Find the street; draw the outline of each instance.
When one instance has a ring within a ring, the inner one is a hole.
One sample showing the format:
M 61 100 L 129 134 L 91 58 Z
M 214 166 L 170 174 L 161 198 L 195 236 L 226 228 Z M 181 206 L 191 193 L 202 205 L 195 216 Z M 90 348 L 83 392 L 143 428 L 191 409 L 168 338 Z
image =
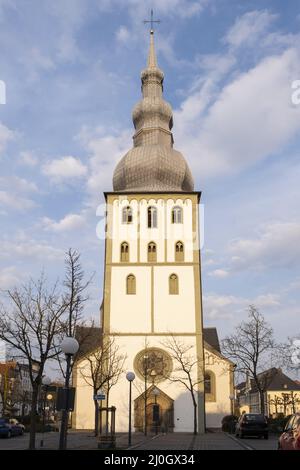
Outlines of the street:
M 277 436 L 270 435 L 269 440 L 253 438 L 249 438 L 241 440 L 222 432 L 216 432 L 195 436 L 189 433 L 175 433 L 144 436 L 142 433 L 133 433 L 131 450 L 144 450 L 277 450 Z M 68 449 L 77 450 L 92 450 L 97 449 L 97 438 L 94 437 L 92 431 L 70 431 L 68 435 Z M 0 450 L 24 450 L 28 448 L 29 435 L 25 434 L 24 436 L 14 437 L 10 439 L 0 438 Z M 59 433 L 54 433 L 37 434 L 36 443 L 36 449 L 41 449 L 40 443 L 43 438 L 44 442 L 44 449 L 58 449 Z M 117 448 L 125 450 L 128 446 L 128 436 L 124 433 L 117 434 Z

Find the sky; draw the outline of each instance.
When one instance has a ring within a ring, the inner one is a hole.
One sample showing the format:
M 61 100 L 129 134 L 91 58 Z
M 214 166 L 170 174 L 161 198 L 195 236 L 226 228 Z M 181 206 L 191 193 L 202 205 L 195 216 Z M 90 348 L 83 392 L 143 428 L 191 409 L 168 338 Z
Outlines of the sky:
M 281 341 L 300 334 L 300 189 L 300 105 L 292 102 L 293 82 L 300 79 L 300 3 L 296 0 L 249 0 L 59 0 L 0 0 L 0 79 L 6 86 L 6 104 L 0 104 L 0 288 L 7 289 L 37 277 L 44 268 L 50 282 L 63 275 L 65 251 L 70 247 L 80 251 L 86 275 L 95 272 L 85 316 L 98 318 L 102 294 L 104 242 L 96 236 L 97 225 L 103 223 L 103 192 L 112 190 L 112 175 L 116 163 L 132 146 L 133 127 L 131 117 L 132 108 L 140 98 L 140 71 L 145 67 L 149 40 L 149 27 L 143 24 L 153 7 L 155 16 L 161 20 L 154 33 L 159 65 L 165 73 L 164 96 L 173 106 L 175 148 L 183 153 L 193 173 L 196 189 L 201 191 L 204 208 L 204 245 L 202 249 L 204 326 L 217 326 L 220 338 L 230 333 L 237 324 L 246 317 L 248 304 L 256 305 L 272 325 L 277 339 Z

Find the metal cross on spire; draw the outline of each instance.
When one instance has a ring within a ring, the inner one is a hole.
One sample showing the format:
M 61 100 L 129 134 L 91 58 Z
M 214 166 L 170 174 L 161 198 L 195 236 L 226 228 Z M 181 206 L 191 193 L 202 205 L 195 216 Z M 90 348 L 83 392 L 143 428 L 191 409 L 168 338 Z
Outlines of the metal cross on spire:
M 153 32 L 154 30 L 153 26 L 155 22 L 156 23 L 161 23 L 161 21 L 159 20 L 154 20 L 153 17 L 153 9 L 151 9 L 151 19 L 149 20 L 144 20 L 143 23 L 145 24 L 149 23 L 151 24 L 151 28 L 150 32 Z

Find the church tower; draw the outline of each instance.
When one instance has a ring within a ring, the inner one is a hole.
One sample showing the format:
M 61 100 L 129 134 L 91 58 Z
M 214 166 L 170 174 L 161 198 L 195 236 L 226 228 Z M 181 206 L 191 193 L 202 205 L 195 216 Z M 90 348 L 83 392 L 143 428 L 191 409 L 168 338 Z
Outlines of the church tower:
M 155 423 L 162 430 L 186 432 L 193 431 L 193 404 L 190 392 L 179 383 L 169 380 L 183 374 L 169 347 L 174 342 L 189 349 L 189 355 L 198 359 L 193 371 L 197 406 L 198 432 L 204 432 L 204 373 L 201 276 L 199 241 L 199 222 L 198 207 L 201 193 L 194 191 L 193 179 L 184 156 L 173 148 L 173 126 L 172 107 L 163 99 L 163 85 L 164 75 L 158 66 L 154 44 L 154 31 L 150 31 L 150 48 L 147 65 L 141 74 L 142 98 L 133 109 L 133 120 L 135 131 L 133 138 L 133 147 L 116 166 L 113 177 L 113 191 L 105 193 L 107 208 L 104 295 L 102 318 L 103 334 L 113 337 L 121 353 L 126 354 L 125 370 L 134 372 L 136 376 L 133 386 L 134 417 L 133 424 L 135 430 L 143 430 L 146 424 L 149 430 Z M 110 405 L 116 406 L 116 431 L 128 431 L 128 384 L 125 372 L 110 392 Z M 153 403 L 157 404 L 155 416 Z

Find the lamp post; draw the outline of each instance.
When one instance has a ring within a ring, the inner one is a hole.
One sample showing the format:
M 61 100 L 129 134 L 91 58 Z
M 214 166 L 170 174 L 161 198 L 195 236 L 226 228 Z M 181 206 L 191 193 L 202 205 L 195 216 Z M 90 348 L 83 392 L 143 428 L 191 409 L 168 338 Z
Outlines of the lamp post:
M 159 416 L 156 408 L 155 423 L 155 433 L 157 436 L 158 432 L 158 422 Z M 153 392 L 155 399 L 155 405 L 157 408 L 157 397 L 158 397 L 160 393 L 158 389 L 155 387 L 153 391 Z
M 145 387 L 144 394 L 145 401 L 144 406 L 144 434 L 146 437 L 147 433 L 147 377 L 148 359 L 148 355 L 145 354 L 144 357 L 144 385 Z
M 132 383 L 135 378 L 135 374 L 133 372 L 129 372 L 126 374 L 126 378 L 129 382 L 129 418 L 128 437 L 128 447 L 132 446 L 131 445 L 131 427 L 132 409 Z
M 69 385 L 71 373 L 71 362 L 72 358 L 77 352 L 79 348 L 79 344 L 75 338 L 68 336 L 64 338 L 61 344 L 61 349 L 64 354 L 65 352 L 66 359 L 66 363 L 65 388 L 65 406 L 62 412 L 62 416 L 60 434 L 59 446 L 59 450 L 65 450 L 67 445 L 67 432 L 68 428 L 69 408 Z
M 42 432 L 42 438 L 40 442 L 40 447 L 43 447 L 44 445 L 44 437 L 45 419 L 45 412 L 47 396 L 47 390 L 50 384 L 51 384 L 51 379 L 48 377 L 46 376 L 42 378 L 42 385 L 44 389 L 43 404 L 43 411 Z
M 230 394 L 229 397 L 229 398 L 231 402 L 231 415 L 234 415 L 234 405 L 233 407 L 235 396 L 234 394 Z

